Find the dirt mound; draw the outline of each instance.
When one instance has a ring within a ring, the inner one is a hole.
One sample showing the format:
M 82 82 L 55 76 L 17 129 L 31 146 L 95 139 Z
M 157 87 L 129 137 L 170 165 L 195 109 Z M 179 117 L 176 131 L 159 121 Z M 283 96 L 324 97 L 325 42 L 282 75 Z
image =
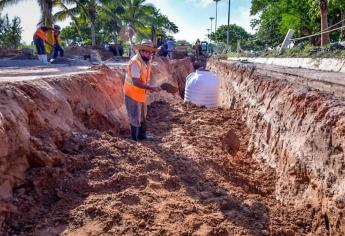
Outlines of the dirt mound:
M 159 86 L 165 83 L 170 84 L 178 89 L 178 93 L 180 96 L 184 94 L 185 82 L 188 75 L 194 71 L 193 65 L 190 59 L 187 58 L 179 60 L 169 60 L 165 58 L 159 57 L 154 57 L 152 68 L 152 77 L 150 82 L 152 85 Z M 149 103 L 150 102 L 163 100 L 167 97 L 171 97 L 165 91 L 160 93 L 155 93 L 150 95 Z
M 69 46 L 64 49 L 64 53 L 65 57 L 77 57 L 75 56 L 83 57 L 84 55 L 88 55 L 90 54 L 90 50 L 84 47 L 78 46 Z
M 14 83 L 4 83 L 0 85 L 0 183 L 0 210 L 7 211 L 14 209 L 6 206 L 13 201 L 12 188 L 21 186 L 25 180 L 25 171 L 29 168 L 44 167 L 49 168 L 60 166 L 64 161 L 64 155 L 59 149 L 62 143 L 75 131 L 86 129 L 96 129 L 106 131 L 114 135 L 129 127 L 123 104 L 123 95 L 122 88 L 123 74 L 113 71 L 106 67 L 102 67 L 95 71 L 81 74 L 60 78 L 43 79 L 39 80 Z
M 7 234 L 42 235 L 211 235 L 289 235 L 293 234 L 302 235 L 308 233 L 312 219 L 308 212 L 295 212 L 273 200 L 275 177 L 272 169 L 261 169 L 260 164 L 255 161 L 247 151 L 249 133 L 238 115 L 240 111 L 210 110 L 172 100 L 168 102 L 157 102 L 152 104 L 149 110 L 149 130 L 154 136 L 154 142 L 134 143 L 125 136 L 115 137 L 103 132 L 88 130 L 76 132 L 59 147 L 65 160 L 60 167 L 37 167 L 29 170 L 27 181 L 13 192 L 18 211 L 7 218 L 5 225 Z M 236 155 L 231 156 L 223 149 L 220 141 L 231 130 L 238 130 L 241 134 L 239 138 L 241 144 Z
M 23 59 L 36 59 L 38 58 L 34 55 L 34 51 L 30 48 L 15 49 L 1 48 L 0 46 L 0 58 L 9 58 L 14 60 Z
M 184 94 L 185 88 L 186 78 L 190 73 L 194 72 L 194 67 L 192 62 L 190 58 L 186 58 L 179 60 L 175 61 L 171 61 L 169 66 L 171 71 L 172 77 L 176 79 L 179 89 L 179 94 L 181 98 L 184 98 Z
M 222 141 L 222 145 L 225 150 L 229 152 L 229 154 L 234 155 L 236 155 L 240 148 L 240 142 L 239 137 L 234 130 L 231 130 L 227 132 L 223 140 Z M 239 132 L 241 131 L 237 131 L 237 133 Z
M 188 57 L 188 48 L 189 47 L 185 46 L 179 45 L 181 46 L 176 46 L 174 50 L 172 52 L 172 58 L 175 59 L 183 59 L 187 57 Z
M 86 59 L 90 58 L 92 60 L 100 62 L 105 61 L 113 57 L 113 55 L 109 50 L 99 47 L 93 46 L 95 47 L 87 46 L 89 47 L 75 46 L 70 46 L 66 48 L 65 49 L 65 57 L 72 58 L 81 58 Z
M 0 47 L 0 58 L 10 58 L 16 56 L 21 53 L 21 51 L 17 49 L 12 49 Z
M 92 47 L 88 47 L 88 49 L 97 51 L 99 54 L 103 62 L 104 61 L 110 59 L 114 57 L 113 53 L 109 50 L 101 47 L 91 46 Z

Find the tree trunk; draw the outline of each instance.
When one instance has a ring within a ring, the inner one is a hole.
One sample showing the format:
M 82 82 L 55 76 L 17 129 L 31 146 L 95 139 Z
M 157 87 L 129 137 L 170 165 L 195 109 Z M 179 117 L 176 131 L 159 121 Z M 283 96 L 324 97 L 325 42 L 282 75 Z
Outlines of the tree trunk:
M 151 40 L 156 47 L 157 44 L 157 34 L 156 30 L 154 26 L 151 26 Z
M 328 1 L 326 0 L 320 0 L 320 6 L 321 24 L 321 31 L 325 31 L 328 27 Z M 325 46 L 329 44 L 330 42 L 330 38 L 329 33 L 322 33 L 321 38 L 321 46 Z
M 341 37 L 340 35 L 341 40 L 345 40 L 345 13 L 343 9 L 341 9 L 341 14 L 342 26 L 343 28 L 341 30 Z
M 118 38 L 117 31 L 114 31 L 113 34 L 113 39 L 115 44 L 119 43 L 118 42 Z
M 95 27 L 94 23 L 91 23 L 91 32 L 92 46 L 96 46 L 96 34 Z
M 40 0 L 38 1 L 41 11 L 41 21 L 42 25 L 50 27 L 52 27 L 53 23 L 53 13 L 52 15 L 53 7 L 53 1 L 51 0 Z M 53 38 L 53 31 L 51 30 L 49 30 L 47 36 L 47 41 L 51 44 L 53 44 L 54 39 Z M 53 48 L 47 44 L 45 45 L 46 53 L 49 54 L 51 53 Z
M 118 36 L 117 31 L 114 31 L 113 34 L 114 45 L 113 46 L 116 53 L 115 55 L 118 56 L 120 56 L 120 52 L 118 42 Z

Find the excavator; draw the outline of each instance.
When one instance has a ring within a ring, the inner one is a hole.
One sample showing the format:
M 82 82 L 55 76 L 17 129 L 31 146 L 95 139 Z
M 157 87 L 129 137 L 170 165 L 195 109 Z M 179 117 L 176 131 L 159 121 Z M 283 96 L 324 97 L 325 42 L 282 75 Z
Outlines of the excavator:
M 206 66 L 207 58 L 208 58 L 210 54 L 209 49 L 209 43 L 206 41 L 202 41 L 199 46 L 195 45 L 193 47 L 193 58 L 192 56 L 193 64 L 195 69 L 201 68 L 205 68 Z

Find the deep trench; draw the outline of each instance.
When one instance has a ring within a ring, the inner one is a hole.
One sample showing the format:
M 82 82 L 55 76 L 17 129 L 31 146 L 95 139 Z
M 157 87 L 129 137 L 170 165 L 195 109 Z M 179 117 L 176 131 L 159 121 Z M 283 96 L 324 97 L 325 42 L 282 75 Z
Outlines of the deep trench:
M 293 235 L 305 235 L 311 230 L 312 212 L 300 212 L 283 205 L 274 199 L 275 174 L 273 169 L 262 167 L 247 150 L 249 132 L 243 121 L 239 110 L 227 110 L 221 109 L 211 110 L 169 99 L 170 101 L 155 102 L 149 108 L 148 127 L 155 140 L 141 143 L 130 142 L 127 133 L 116 137 L 96 130 L 85 130 L 75 134 L 61 146 L 61 150 L 66 156 L 66 162 L 59 168 L 34 167 L 29 170 L 27 183 L 16 191 L 17 206 L 23 214 L 14 215 L 6 221 L 8 235 L 52 235 L 56 234 L 69 235 Z
M 15 193 L 20 212 L 26 212 L 9 218 L 7 232 L 11 235 L 53 235 L 57 233 L 68 235 L 259 235 L 306 234 L 311 228 L 311 212 L 298 212 L 280 204 L 274 197 L 275 174 L 271 168 L 262 169 L 247 151 L 248 139 L 248 131 L 241 118 L 241 111 L 220 109 L 210 110 L 171 100 L 167 102 L 155 102 L 149 108 L 148 127 L 155 140 L 147 142 L 137 143 L 130 141 L 127 134 L 116 136 L 94 130 L 86 130 L 75 134 L 61 146 L 61 150 L 67 157 L 65 164 L 60 168 L 33 167 L 28 172 L 28 182 Z M 29 182 L 33 179 L 34 185 Z
M 327 214 L 320 214 L 312 207 L 296 208 L 292 205 L 277 198 L 277 189 L 281 176 L 258 155 L 258 150 L 251 147 L 253 129 L 248 124 L 248 107 L 238 107 L 209 109 L 182 102 L 181 98 L 168 95 L 162 100 L 154 102 L 149 106 L 148 119 L 148 129 L 154 140 L 135 143 L 129 139 L 128 130 L 112 126 L 106 117 L 92 111 L 77 110 L 82 115 L 85 128 L 72 132 L 68 139 L 59 139 L 57 143 L 58 151 L 64 155 L 64 161 L 47 166 L 37 162 L 27 170 L 24 182 L 13 190 L 14 204 L 17 210 L 7 215 L 2 228 L 5 235 L 310 235 L 317 229 L 326 234 L 330 229 L 330 221 Z

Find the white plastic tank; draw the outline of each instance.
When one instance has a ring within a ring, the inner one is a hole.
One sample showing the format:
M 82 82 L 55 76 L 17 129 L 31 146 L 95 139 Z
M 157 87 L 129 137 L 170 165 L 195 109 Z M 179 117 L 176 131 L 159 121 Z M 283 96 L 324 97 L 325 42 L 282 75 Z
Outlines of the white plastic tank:
M 204 106 L 210 108 L 214 108 L 218 106 L 219 101 L 220 85 L 220 81 L 217 76 L 213 73 L 208 71 L 201 70 L 197 70 L 197 71 L 187 76 L 186 81 L 184 101 L 187 101 L 197 105 Z

